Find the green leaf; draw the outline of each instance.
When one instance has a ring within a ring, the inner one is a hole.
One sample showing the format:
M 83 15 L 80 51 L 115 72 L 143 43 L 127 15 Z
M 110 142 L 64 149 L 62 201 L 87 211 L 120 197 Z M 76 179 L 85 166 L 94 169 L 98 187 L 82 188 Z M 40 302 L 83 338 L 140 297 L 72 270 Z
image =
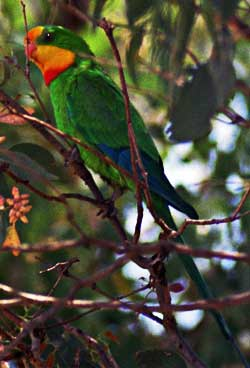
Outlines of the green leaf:
M 228 34 L 224 34 L 220 42 L 220 48 L 215 50 L 208 62 L 198 67 L 194 74 L 192 80 L 187 82 L 182 88 L 175 87 L 176 100 L 171 103 L 169 116 L 170 124 L 167 129 L 167 133 L 170 140 L 178 142 L 183 142 L 198 139 L 208 134 L 211 129 L 211 119 L 218 110 L 223 107 L 232 93 L 236 78 L 234 68 L 232 62 L 232 43 Z
M 214 83 L 216 91 L 217 105 L 218 107 L 222 107 L 230 95 L 235 84 L 236 78 L 235 71 L 233 65 L 234 49 L 234 45 L 231 36 L 226 29 L 220 32 L 218 48 L 215 48 L 208 64 L 209 71 Z
M 179 367 L 184 368 L 186 367 L 186 365 L 182 358 L 178 355 L 174 353 L 170 352 L 165 352 L 161 350 L 149 350 L 147 351 L 139 352 L 136 354 L 136 358 L 137 366 L 140 368 L 175 368 Z
M 170 123 L 166 131 L 168 136 L 171 141 L 179 142 L 183 142 L 200 138 L 209 133 L 210 129 L 210 120 L 216 111 L 216 91 L 208 69 L 208 65 L 206 64 L 201 66 L 197 69 L 191 82 L 187 82 L 181 90 L 180 95 L 176 103 L 171 108 L 169 117 Z
M 9 164 L 11 169 L 17 176 L 23 180 L 27 180 L 31 183 L 36 183 L 48 185 L 51 185 L 50 180 L 55 180 L 56 176 L 49 173 L 41 166 L 33 160 L 27 155 L 20 152 L 19 153 L 13 152 L 7 149 L 0 148 L 0 162 L 4 162 Z
M 53 173 L 55 169 L 55 160 L 53 156 L 48 150 L 41 146 L 36 144 L 30 143 L 21 143 L 15 145 L 10 148 L 11 151 L 18 152 L 22 153 L 28 156 L 34 161 L 36 162 L 43 167 L 47 172 L 47 170 Z
M 170 66 L 170 70 L 174 75 L 178 76 L 183 63 L 183 60 L 186 54 L 186 50 L 189 39 L 191 33 L 195 18 L 195 11 L 194 2 L 191 0 L 179 0 L 179 12 L 177 18 L 175 27 L 176 29 L 176 33 L 173 44 L 171 45 Z

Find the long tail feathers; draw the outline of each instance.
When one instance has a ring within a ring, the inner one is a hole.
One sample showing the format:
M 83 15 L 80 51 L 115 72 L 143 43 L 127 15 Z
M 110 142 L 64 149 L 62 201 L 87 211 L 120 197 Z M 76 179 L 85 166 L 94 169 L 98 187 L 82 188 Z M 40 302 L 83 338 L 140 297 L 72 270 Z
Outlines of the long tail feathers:
M 189 276 L 195 284 L 201 296 L 205 299 L 209 299 L 214 297 L 205 280 L 201 274 L 194 261 L 192 257 L 183 253 L 178 255 L 186 270 Z M 221 313 L 215 310 L 211 309 L 211 313 L 219 327 L 220 330 L 224 336 L 230 343 L 233 348 L 237 353 L 242 363 L 245 368 L 250 368 L 250 365 L 242 353 L 224 318 Z M 163 206 L 162 200 L 159 201 L 160 198 L 153 195 L 152 197 L 157 214 L 162 217 L 167 224 L 173 229 L 177 229 L 175 223 L 167 206 Z M 183 244 L 185 243 L 183 237 L 180 236 L 176 238 L 176 241 Z

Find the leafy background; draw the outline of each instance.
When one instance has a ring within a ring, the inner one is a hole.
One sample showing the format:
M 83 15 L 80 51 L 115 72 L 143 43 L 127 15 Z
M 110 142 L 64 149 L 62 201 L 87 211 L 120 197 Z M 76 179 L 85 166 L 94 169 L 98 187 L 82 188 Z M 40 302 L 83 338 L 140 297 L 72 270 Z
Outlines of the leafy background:
M 229 216 L 235 209 L 248 184 L 250 172 L 249 94 L 250 72 L 249 36 L 250 3 L 246 1 L 154 1 L 128 0 L 100 1 L 74 0 L 72 4 L 97 19 L 104 16 L 117 25 L 115 36 L 124 61 L 127 81 L 131 99 L 141 113 L 164 159 L 165 170 L 170 180 L 184 197 L 196 208 L 201 218 L 220 218 Z M 152 358 L 152 366 L 183 366 L 176 361 L 165 361 L 158 349 L 169 349 L 162 330 L 153 323 L 133 314 L 115 311 L 102 311 L 83 316 L 74 324 L 107 344 L 121 367 L 148 367 Z M 22 158 L 22 167 L 13 162 L 11 167 L 23 178 L 27 177 L 38 187 L 48 190 L 48 180 L 62 192 L 88 192 L 81 182 L 66 169 L 57 153 L 27 124 L 20 126 L 0 124 L 0 134 L 8 139 L 0 147 L 0 160 L 7 160 L 3 150 L 7 148 Z M 53 253 L 25 254 L 15 257 L 10 253 L 0 253 L 0 280 L 21 290 L 47 294 L 56 279 L 57 274 L 49 273 L 39 274 L 40 270 L 76 255 L 81 261 L 73 266 L 73 273 L 80 277 L 91 275 L 93 271 L 112 262 L 113 253 L 91 247 Z M 23 39 L 25 34 L 22 8 L 18 0 L 1 0 L 0 5 L 0 87 L 23 105 L 34 109 L 35 116 L 44 119 L 43 114 L 23 73 L 16 65 L 25 66 Z M 106 69 L 119 84 L 118 76 L 109 43 L 103 31 L 89 22 L 80 21 L 63 6 L 65 2 L 41 0 L 35 2 L 26 0 L 28 27 L 54 22 L 70 28 L 85 38 Z M 196 352 L 212 367 L 237 367 L 237 357 L 223 338 L 208 313 L 178 313 L 176 317 L 180 328 Z M 68 239 L 76 236 L 61 205 L 46 201 L 30 192 L 31 211 L 28 224 L 16 224 L 22 242 L 32 243 L 49 239 Z M 185 233 L 186 242 L 194 247 L 249 252 L 250 217 L 246 216 L 236 222 L 211 226 L 189 227 Z M 208 281 L 215 295 L 224 296 L 249 289 L 250 277 L 249 266 L 239 262 L 197 259 L 197 263 Z M 97 210 L 88 204 L 72 200 L 71 204 L 81 227 L 89 234 L 102 239 L 116 239 L 109 222 L 96 216 Z M 148 276 L 144 271 L 130 264 L 98 285 L 112 296 L 123 294 L 145 283 Z M 243 305 L 224 310 L 224 315 L 245 354 L 250 359 L 250 327 L 249 306 Z M 136 218 L 134 194 L 126 193 L 118 202 L 119 214 L 129 232 L 133 231 Z M 61 333 L 58 329 L 50 339 L 51 349 L 55 349 L 60 366 L 68 366 L 71 343 L 74 347 L 76 342 L 65 336 L 60 350 Z M 32 79 L 53 123 L 53 115 L 48 93 L 39 71 L 31 64 Z M 147 213 L 144 218 L 142 241 L 156 240 L 160 231 Z M 167 266 L 167 274 L 170 281 L 187 278 L 176 257 L 172 257 Z M 172 294 L 175 302 L 194 300 L 198 296 L 191 284 L 186 293 Z M 0 194 L 9 198 L 13 182 L 1 173 L 0 180 Z M 56 287 L 55 296 L 65 296 L 72 282 L 65 279 Z M 82 358 L 86 367 L 99 366 L 87 352 Z M 92 289 L 83 289 L 78 296 L 84 298 L 97 298 Z M 1 226 L 0 241 L 5 237 L 6 215 L 0 213 Z M 82 311 L 64 311 L 59 317 L 70 318 Z M 97 176 L 98 185 L 107 196 L 110 190 Z M 234 27 L 235 17 L 246 25 L 246 29 Z M 8 328 L 9 323 L 2 314 L 0 321 L 2 328 Z M 27 168 L 33 164 L 39 175 L 27 173 Z M 250 210 L 249 199 L 241 210 Z M 183 218 L 175 212 L 176 221 L 180 224 Z M 233 111 L 231 120 L 227 115 L 229 106 Z M 154 302 L 155 296 L 153 292 L 146 297 Z M 139 300 L 145 296 L 142 292 L 133 299 Z M 20 192 L 28 192 L 27 188 L 20 186 Z M 148 356 L 146 350 L 156 351 Z M 19 314 L 32 313 L 24 310 Z M 67 338 L 68 349 L 64 350 Z

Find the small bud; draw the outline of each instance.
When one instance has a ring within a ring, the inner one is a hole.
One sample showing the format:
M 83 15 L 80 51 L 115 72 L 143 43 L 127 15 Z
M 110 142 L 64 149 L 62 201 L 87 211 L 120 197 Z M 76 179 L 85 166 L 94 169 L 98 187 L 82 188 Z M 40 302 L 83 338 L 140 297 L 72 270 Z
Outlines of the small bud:
M 23 223 L 27 224 L 29 222 L 27 217 L 25 216 L 21 216 L 20 219 Z
M 23 207 L 22 206 L 21 212 L 24 213 L 28 213 L 32 208 L 32 207 L 30 204 L 29 206 Z
M 13 199 L 7 198 L 6 201 L 9 206 L 12 206 L 14 202 Z
M 12 189 L 12 194 L 13 198 L 7 198 L 6 200 L 7 204 L 11 207 L 9 213 L 9 223 L 14 225 L 18 220 L 19 220 L 26 224 L 28 223 L 28 219 L 26 215 L 32 208 L 32 207 L 29 203 L 29 194 L 26 193 L 21 195 L 18 188 L 14 186 Z
M 12 195 L 14 199 L 20 199 L 20 195 L 19 190 L 17 187 L 13 186 L 12 189 Z
M 185 290 L 185 286 L 180 282 L 176 282 L 171 284 L 168 286 L 170 292 L 176 293 L 183 292 Z

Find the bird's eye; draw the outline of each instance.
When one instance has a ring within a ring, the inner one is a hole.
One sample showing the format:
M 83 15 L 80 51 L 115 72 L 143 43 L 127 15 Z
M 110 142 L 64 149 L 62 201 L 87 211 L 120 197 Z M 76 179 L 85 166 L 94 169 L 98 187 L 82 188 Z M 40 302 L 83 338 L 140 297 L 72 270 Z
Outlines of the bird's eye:
M 49 42 L 53 40 L 53 34 L 49 32 L 46 32 L 43 37 L 44 41 Z

